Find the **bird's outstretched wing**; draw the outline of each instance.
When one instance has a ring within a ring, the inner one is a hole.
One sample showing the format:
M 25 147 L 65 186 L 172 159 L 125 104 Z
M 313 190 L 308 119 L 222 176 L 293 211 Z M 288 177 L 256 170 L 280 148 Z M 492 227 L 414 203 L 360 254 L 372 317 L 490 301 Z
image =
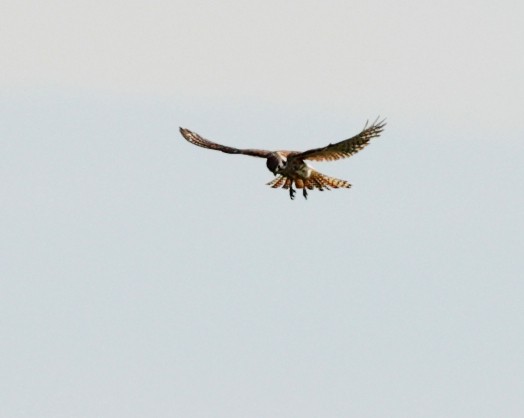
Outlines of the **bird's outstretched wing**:
M 353 137 L 334 144 L 330 144 L 327 146 L 306 151 L 293 155 L 293 158 L 304 160 L 327 161 L 331 161 L 350 157 L 368 145 L 369 141 L 373 138 L 379 136 L 383 130 L 386 124 L 385 119 L 380 121 L 378 119 L 369 126 L 368 127 L 368 122 L 360 133 Z
M 198 134 L 187 129 L 180 127 L 180 131 L 183 137 L 189 142 L 195 145 L 205 148 L 221 151 L 225 153 L 232 154 L 239 154 L 252 156 L 266 158 L 271 154 L 271 151 L 255 149 L 239 149 L 227 146 L 222 145 L 208 140 L 202 137 Z

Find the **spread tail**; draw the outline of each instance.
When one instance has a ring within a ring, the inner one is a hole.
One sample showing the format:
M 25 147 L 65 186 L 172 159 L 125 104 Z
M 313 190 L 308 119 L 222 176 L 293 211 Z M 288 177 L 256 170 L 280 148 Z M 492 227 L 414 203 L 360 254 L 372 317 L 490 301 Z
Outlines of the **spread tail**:
M 313 171 L 308 179 L 299 178 L 293 179 L 283 176 L 278 176 L 273 180 L 266 184 L 273 188 L 293 189 L 293 183 L 297 189 L 304 189 L 303 192 L 305 198 L 307 195 L 306 189 L 310 190 L 319 189 L 320 191 L 341 188 L 350 188 L 351 184 L 347 181 L 327 176 L 316 171 Z

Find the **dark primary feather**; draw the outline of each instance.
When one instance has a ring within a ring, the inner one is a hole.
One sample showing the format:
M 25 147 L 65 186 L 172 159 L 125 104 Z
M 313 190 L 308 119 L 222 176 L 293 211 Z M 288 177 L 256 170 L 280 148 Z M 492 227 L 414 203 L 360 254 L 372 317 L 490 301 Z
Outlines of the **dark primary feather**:
M 380 136 L 386 124 L 385 120 L 378 121 L 378 118 L 371 126 L 367 127 L 367 123 L 363 130 L 360 133 L 353 137 L 324 147 L 313 149 L 293 155 L 294 158 L 305 160 L 328 161 L 336 160 L 349 157 L 353 155 L 368 145 L 369 142 L 372 138 Z
M 267 158 L 271 152 L 270 151 L 254 149 L 240 149 L 219 144 L 208 140 L 202 137 L 198 134 L 187 129 L 180 127 L 180 131 L 183 137 L 189 142 L 193 144 L 204 148 L 216 150 L 221 151 L 225 153 L 232 154 L 237 154 L 248 155 L 258 157 Z

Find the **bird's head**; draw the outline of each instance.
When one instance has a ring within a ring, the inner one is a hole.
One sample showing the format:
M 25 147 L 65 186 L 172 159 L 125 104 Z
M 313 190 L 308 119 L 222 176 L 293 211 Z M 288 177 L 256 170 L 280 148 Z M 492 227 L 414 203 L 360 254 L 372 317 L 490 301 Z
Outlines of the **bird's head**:
M 281 171 L 285 169 L 287 162 L 287 158 L 278 153 L 272 153 L 267 159 L 267 160 L 266 164 L 268 169 L 275 175 L 279 174 Z

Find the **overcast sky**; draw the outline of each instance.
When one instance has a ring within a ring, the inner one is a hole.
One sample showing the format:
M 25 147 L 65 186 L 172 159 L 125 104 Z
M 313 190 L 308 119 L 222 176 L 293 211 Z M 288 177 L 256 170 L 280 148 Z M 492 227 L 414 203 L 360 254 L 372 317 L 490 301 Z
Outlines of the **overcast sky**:
M 0 389 L 0 417 L 487 417 L 521 417 L 524 409 L 524 167 L 524 75 L 524 5 L 516 1 L 191 1 L 3 1 L 0 7 Z M 177 132 L 182 125 L 216 141 L 238 147 L 304 150 L 347 138 L 379 115 L 388 119 L 384 134 L 349 160 L 313 165 L 324 173 L 352 182 L 351 190 L 311 191 L 308 201 L 265 186 L 273 177 L 261 159 L 219 153 L 189 145 Z

